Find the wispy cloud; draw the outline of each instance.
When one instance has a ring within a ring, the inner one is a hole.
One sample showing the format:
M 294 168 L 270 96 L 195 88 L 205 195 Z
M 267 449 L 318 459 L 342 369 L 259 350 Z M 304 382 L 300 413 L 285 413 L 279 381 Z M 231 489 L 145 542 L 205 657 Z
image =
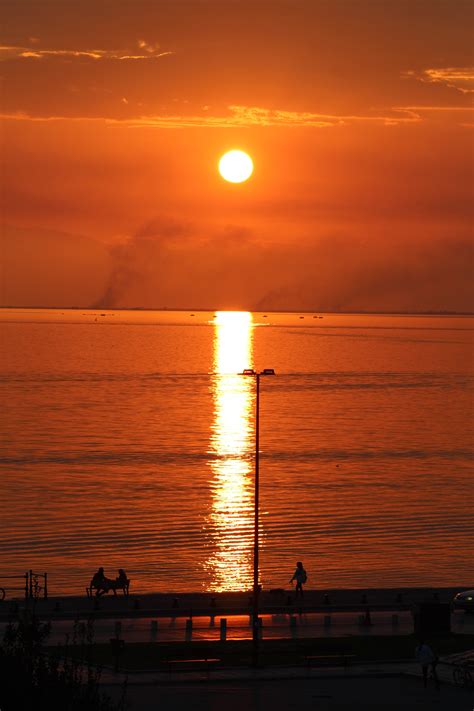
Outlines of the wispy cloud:
M 65 121 L 74 122 L 96 122 L 119 123 L 124 123 L 117 120 L 109 119 L 105 117 L 68 116 L 64 115 L 53 115 L 45 116 L 33 115 L 23 111 L 18 111 L 14 112 L 7 112 L 0 114 L 0 120 L 25 121 L 41 123 Z
M 326 127 L 333 125 L 338 122 L 321 114 L 305 112 L 296 112 L 277 110 L 271 110 L 263 108 L 231 105 L 225 111 L 214 113 L 207 107 L 202 109 L 204 113 L 176 115 L 157 115 L 143 116 L 136 119 L 131 119 L 127 122 L 132 126 L 183 127 L 193 126 L 200 127 L 229 127 L 274 126 L 301 126 Z
M 95 49 L 43 49 L 36 46 L 32 47 L 26 47 L 10 45 L 4 45 L 0 46 L 0 61 L 15 59 L 71 58 L 98 60 L 143 60 L 156 59 L 174 54 L 172 51 L 161 51 L 159 43 L 151 44 L 147 43 L 143 40 L 138 40 L 136 49 L 117 50 Z
M 4 113 L 0 117 L 7 120 L 46 122 L 57 121 L 102 121 L 112 125 L 121 125 L 132 128 L 183 128 L 187 127 L 218 128 L 285 127 L 302 127 L 327 128 L 367 122 L 374 124 L 389 126 L 420 123 L 436 113 L 446 114 L 453 113 L 463 119 L 463 126 L 470 125 L 468 120 L 474 111 L 472 107 L 448 106 L 397 106 L 372 115 L 344 114 L 328 114 L 308 112 L 301 112 L 232 105 L 225 110 L 213 114 L 207 106 L 202 108 L 202 113 L 187 114 L 168 114 L 121 117 L 93 116 L 66 116 L 58 115 L 42 116 L 21 112 Z M 128 100 L 123 96 L 120 103 L 128 106 Z
M 427 83 L 439 83 L 456 90 L 464 94 L 474 93 L 474 67 L 449 67 L 447 68 L 432 68 L 426 69 L 421 72 L 416 72 L 412 70 L 403 73 L 403 78 L 410 78 Z
M 227 108 L 227 112 L 219 115 L 211 114 L 207 106 L 205 113 L 197 115 L 173 115 L 145 116 L 135 119 L 128 119 L 129 126 L 184 127 L 192 126 L 201 127 L 254 127 L 258 126 L 267 127 L 275 126 L 288 127 L 307 127 L 324 128 L 333 126 L 365 121 L 388 125 L 403 123 L 411 123 L 420 121 L 421 117 L 412 110 L 399 108 L 378 114 L 368 115 L 343 115 L 270 109 L 253 106 L 232 105 Z

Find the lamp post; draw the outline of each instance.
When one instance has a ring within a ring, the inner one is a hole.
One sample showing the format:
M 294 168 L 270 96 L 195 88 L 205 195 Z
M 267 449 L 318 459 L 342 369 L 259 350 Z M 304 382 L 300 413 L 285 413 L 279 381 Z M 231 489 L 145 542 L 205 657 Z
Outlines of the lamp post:
M 259 412 L 260 390 L 260 376 L 275 375 L 274 369 L 268 368 L 258 372 L 252 369 L 244 369 L 241 375 L 255 377 L 256 387 L 255 412 L 255 466 L 254 489 L 254 544 L 253 567 L 253 602 L 252 625 L 253 653 L 253 665 L 258 667 L 259 641 L 259 595 L 260 591 L 259 582 L 259 488 Z

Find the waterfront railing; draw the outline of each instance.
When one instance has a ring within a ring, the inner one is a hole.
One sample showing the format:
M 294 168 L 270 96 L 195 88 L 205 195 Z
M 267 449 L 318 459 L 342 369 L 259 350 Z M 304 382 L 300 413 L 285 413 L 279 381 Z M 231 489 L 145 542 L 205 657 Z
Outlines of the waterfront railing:
M 13 592 L 16 593 L 21 592 L 26 600 L 36 600 L 41 598 L 48 599 L 48 576 L 47 572 L 39 573 L 30 570 L 22 574 L 14 574 L 10 575 L 0 574 L 0 601 L 5 599 L 6 596 Z

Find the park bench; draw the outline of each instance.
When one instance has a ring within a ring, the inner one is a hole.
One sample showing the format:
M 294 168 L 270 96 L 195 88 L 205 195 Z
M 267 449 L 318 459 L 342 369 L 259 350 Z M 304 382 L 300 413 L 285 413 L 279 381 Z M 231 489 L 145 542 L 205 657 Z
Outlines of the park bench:
M 206 671 L 207 678 L 209 678 L 210 670 L 222 661 L 218 658 L 192 658 L 190 659 L 170 659 L 165 662 L 167 664 L 169 673 L 180 671 L 194 671 L 202 669 Z
M 327 667 L 342 666 L 347 668 L 356 655 L 352 654 L 348 654 L 344 652 L 333 654 L 305 655 L 306 664 L 309 670 L 314 666 L 322 666 Z
M 93 592 L 95 589 L 97 595 L 101 592 L 106 594 L 110 591 L 113 591 L 114 595 L 117 596 L 117 590 L 121 590 L 125 596 L 129 596 L 130 579 L 125 580 L 127 581 L 122 582 L 111 580 L 101 585 L 94 585 L 90 584 L 86 588 L 86 593 L 89 598 L 93 598 Z

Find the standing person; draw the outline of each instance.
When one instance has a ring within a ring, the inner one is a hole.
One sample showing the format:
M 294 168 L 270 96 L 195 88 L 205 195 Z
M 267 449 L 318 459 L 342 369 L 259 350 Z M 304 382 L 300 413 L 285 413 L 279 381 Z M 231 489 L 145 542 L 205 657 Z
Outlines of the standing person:
M 295 595 L 297 598 L 299 593 L 302 598 L 303 596 L 303 585 L 307 580 L 307 574 L 303 566 L 303 562 L 297 562 L 297 566 L 295 572 L 290 580 L 290 585 L 295 579 L 296 583 L 295 591 Z
M 428 644 L 424 640 L 420 640 L 420 642 L 416 649 L 415 654 L 417 661 L 421 664 L 423 677 L 424 688 L 427 688 L 428 670 L 431 667 L 436 689 L 439 690 L 439 680 L 437 675 L 436 666 L 438 661 L 437 657 Z

